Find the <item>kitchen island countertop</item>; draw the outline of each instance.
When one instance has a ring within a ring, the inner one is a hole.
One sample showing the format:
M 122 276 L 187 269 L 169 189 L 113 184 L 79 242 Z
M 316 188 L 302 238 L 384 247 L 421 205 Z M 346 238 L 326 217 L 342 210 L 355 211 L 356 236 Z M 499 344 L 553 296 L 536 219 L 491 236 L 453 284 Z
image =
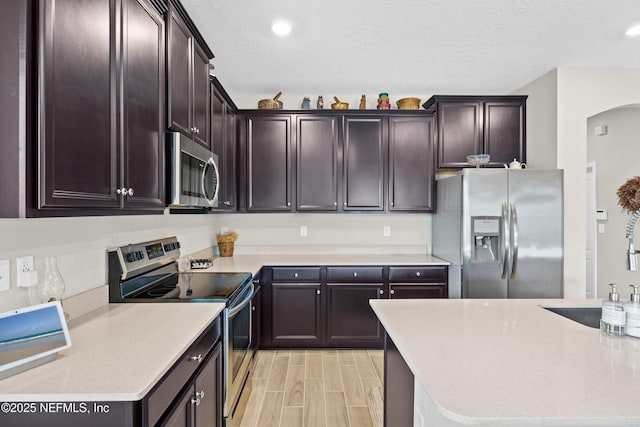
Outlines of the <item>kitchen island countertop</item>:
M 72 343 L 71 347 L 59 353 L 57 358 L 50 362 L 0 381 L 0 401 L 10 402 L 65 401 L 137 401 L 142 399 L 183 354 L 224 308 L 224 303 L 187 304 L 183 303 L 164 303 L 160 304 L 109 304 L 71 323 L 69 331 Z
M 415 377 L 416 390 L 424 390 L 424 396 L 429 400 L 432 414 L 438 425 L 507 425 L 511 426 L 566 425 L 584 426 L 607 425 L 640 425 L 640 340 L 630 337 L 611 337 L 544 309 L 540 306 L 600 306 L 599 300 L 371 300 L 371 305 Z

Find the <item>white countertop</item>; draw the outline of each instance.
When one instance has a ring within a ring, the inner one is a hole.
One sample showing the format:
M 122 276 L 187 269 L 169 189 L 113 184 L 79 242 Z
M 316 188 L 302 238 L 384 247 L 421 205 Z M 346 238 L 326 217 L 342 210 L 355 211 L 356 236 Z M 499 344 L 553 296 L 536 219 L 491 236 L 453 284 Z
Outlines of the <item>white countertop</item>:
M 200 272 L 248 272 L 254 274 L 258 272 L 262 266 L 317 266 L 340 265 L 449 265 L 449 262 L 427 254 L 306 254 L 302 255 L 282 254 L 261 254 L 247 255 L 235 255 L 231 257 L 218 257 L 213 260 L 213 266 Z
M 225 307 L 222 303 L 189 304 L 185 303 L 165 303 L 161 304 L 110 304 L 90 314 L 69 329 L 72 346 L 59 354 L 53 361 L 19 374 L 0 380 L 0 401 L 136 401 L 142 399 Z
M 425 389 L 442 416 L 457 423 L 469 425 L 640 425 L 640 340 L 630 337 L 610 337 L 602 335 L 598 329 L 590 328 L 543 309 L 539 306 L 580 306 L 601 305 L 597 300 L 468 300 L 372 300 L 371 305 L 418 381 Z

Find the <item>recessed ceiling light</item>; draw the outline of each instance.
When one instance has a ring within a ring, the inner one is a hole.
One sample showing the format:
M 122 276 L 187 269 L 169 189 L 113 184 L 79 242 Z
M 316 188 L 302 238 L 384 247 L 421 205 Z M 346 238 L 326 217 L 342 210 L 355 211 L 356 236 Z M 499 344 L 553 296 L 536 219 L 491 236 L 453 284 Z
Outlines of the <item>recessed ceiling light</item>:
M 639 24 L 630 28 L 626 31 L 626 35 L 629 36 L 636 36 L 640 35 L 640 24 Z
M 291 32 L 292 28 L 291 24 L 289 22 L 282 20 L 280 20 L 273 23 L 271 28 L 274 33 L 280 36 L 285 36 L 289 34 Z

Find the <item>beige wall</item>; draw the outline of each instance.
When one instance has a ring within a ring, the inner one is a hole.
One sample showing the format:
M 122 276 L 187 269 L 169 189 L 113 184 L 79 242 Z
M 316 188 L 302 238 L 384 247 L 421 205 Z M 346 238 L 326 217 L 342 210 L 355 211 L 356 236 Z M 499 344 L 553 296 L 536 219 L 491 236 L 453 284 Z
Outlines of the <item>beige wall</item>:
M 611 110 L 590 117 L 587 121 L 587 161 L 596 163 L 596 206 L 600 209 L 607 209 L 608 219 L 598 223 L 604 226 L 604 233 L 597 233 L 597 294 L 599 298 L 606 298 L 609 291 L 608 283 L 617 283 L 620 287 L 621 296 L 627 300 L 629 291 L 626 285 L 639 283 L 640 273 L 627 271 L 625 267 L 625 252 L 628 243 L 625 238 L 626 226 L 630 216 L 618 205 L 617 190 L 630 178 L 640 175 L 640 167 L 637 160 L 640 156 L 640 105 L 633 108 L 623 108 Z M 606 124 L 608 131 L 606 135 L 596 136 L 593 128 Z
M 15 258 L 33 254 L 36 270 L 42 269 L 45 256 L 57 256 L 60 271 L 66 285 L 65 297 L 73 296 L 88 290 L 96 288 L 107 283 L 107 249 L 121 245 L 176 235 L 182 244 L 182 253 L 189 253 L 213 245 L 215 240 L 214 215 L 156 215 L 152 216 L 122 216 L 32 219 L 0 219 L 0 259 L 11 259 L 11 291 L 0 293 L 0 312 L 19 307 L 30 305 L 27 288 L 16 288 L 16 271 Z
M 587 154 L 587 118 L 606 110 L 623 105 L 634 104 L 640 102 L 640 69 L 577 68 L 563 67 L 555 71 L 555 91 L 557 95 L 553 96 L 553 75 L 548 75 L 536 84 L 528 85 L 516 93 L 528 93 L 533 103 L 541 102 L 527 117 L 528 138 L 532 131 L 551 137 L 555 132 L 557 144 L 557 167 L 565 170 L 565 227 L 564 234 L 565 252 L 564 285 L 566 298 L 581 298 L 585 297 L 586 263 L 585 259 L 586 195 L 585 174 Z M 555 124 L 544 115 L 544 103 L 549 108 L 557 111 Z M 527 156 L 531 155 L 533 159 L 539 156 L 536 145 L 528 141 Z M 541 155 L 552 155 L 545 146 Z

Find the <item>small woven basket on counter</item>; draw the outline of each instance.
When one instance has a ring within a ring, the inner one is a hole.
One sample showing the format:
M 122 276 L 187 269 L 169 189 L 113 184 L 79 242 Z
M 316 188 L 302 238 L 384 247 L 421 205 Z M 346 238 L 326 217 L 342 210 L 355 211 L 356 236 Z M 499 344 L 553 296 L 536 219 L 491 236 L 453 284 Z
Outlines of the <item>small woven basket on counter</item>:
M 216 235 L 217 242 L 221 258 L 222 257 L 232 257 L 234 250 L 234 243 L 238 236 L 236 232 L 227 232 L 229 233 L 217 234 Z

